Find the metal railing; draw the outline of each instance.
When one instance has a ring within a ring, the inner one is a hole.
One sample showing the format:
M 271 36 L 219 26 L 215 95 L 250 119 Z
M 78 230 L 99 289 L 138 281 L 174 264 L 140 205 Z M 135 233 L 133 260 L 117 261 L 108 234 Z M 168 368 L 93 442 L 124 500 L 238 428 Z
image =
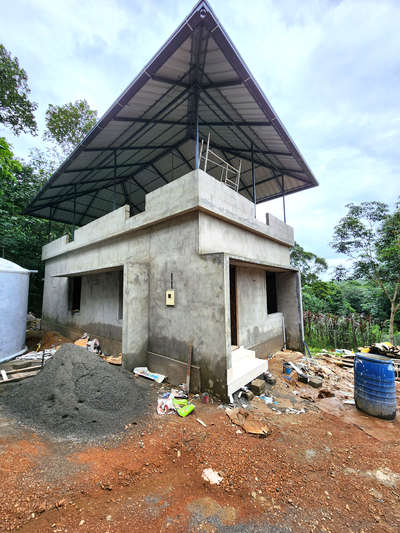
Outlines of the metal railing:
M 201 143 L 199 157 L 200 167 L 202 162 L 204 163 L 203 171 L 207 172 L 208 163 L 221 168 L 220 181 L 224 183 L 229 187 L 238 192 L 240 180 L 241 166 L 241 160 L 239 160 L 239 167 L 236 168 L 222 158 L 210 148 L 210 134 L 208 134 L 206 146 L 204 146 L 204 139 L 201 140 Z

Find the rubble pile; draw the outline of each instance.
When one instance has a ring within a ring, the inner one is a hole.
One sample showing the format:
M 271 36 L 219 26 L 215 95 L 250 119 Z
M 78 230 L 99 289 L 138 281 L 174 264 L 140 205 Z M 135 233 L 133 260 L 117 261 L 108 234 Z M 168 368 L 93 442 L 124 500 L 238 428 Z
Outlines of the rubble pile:
M 140 417 L 151 409 L 153 402 L 152 382 L 135 379 L 132 375 L 118 367 L 108 364 L 95 354 L 85 348 L 64 343 L 46 364 L 41 372 L 33 378 L 7 386 L 2 391 L 2 404 L 23 423 L 38 430 L 47 430 L 56 435 L 65 437 L 94 438 L 119 432 L 128 424 L 135 423 Z
M 400 358 L 400 346 L 396 346 L 389 343 L 385 343 L 376 343 L 364 348 L 360 348 L 360 352 L 367 353 L 382 355 L 393 358 Z

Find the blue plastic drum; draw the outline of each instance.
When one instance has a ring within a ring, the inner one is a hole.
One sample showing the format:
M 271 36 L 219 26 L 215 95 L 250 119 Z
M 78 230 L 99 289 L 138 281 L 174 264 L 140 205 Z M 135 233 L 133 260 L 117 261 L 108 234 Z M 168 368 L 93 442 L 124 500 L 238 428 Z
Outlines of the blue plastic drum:
M 396 402 L 395 373 L 393 361 L 384 356 L 367 353 L 357 353 L 354 364 L 354 398 L 357 408 L 373 416 L 385 419 L 394 419 L 396 415 Z

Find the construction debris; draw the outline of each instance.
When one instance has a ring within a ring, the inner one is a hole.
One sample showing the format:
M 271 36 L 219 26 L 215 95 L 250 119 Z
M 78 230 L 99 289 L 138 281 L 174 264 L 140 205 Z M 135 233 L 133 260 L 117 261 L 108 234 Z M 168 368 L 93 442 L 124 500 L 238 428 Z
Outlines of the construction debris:
M 30 312 L 30 313 L 27 314 L 27 330 L 40 330 L 41 324 L 41 319 L 36 317 L 35 316 L 34 314 Z
M 265 379 L 255 379 L 250 383 L 249 387 L 252 392 L 256 395 L 258 396 L 264 392 L 265 390 L 266 384 L 264 380 Z
M 267 384 L 274 385 L 276 384 L 276 378 L 270 373 L 272 372 L 266 371 L 268 372 L 264 372 L 263 377 Z
M 42 369 L 42 365 L 36 365 L 34 366 L 28 366 L 24 368 L 18 369 L 12 369 L 7 372 L 3 369 L 0 370 L 1 375 L 3 380 L 0 380 L 0 383 L 6 383 L 8 384 L 13 382 L 20 381 L 29 377 L 35 376 Z
M 157 412 L 159 415 L 170 414 L 174 412 L 175 411 L 174 406 L 172 402 L 173 398 L 173 394 L 171 393 L 165 393 L 161 396 L 163 397 L 158 398 L 157 405 Z
M 13 361 L 23 360 L 27 360 L 31 361 L 38 360 L 42 360 L 46 361 L 52 357 L 56 352 L 58 348 L 54 348 L 50 349 L 45 349 L 37 351 L 31 351 L 24 354 L 16 357 Z
M 256 418 L 252 413 L 242 408 L 232 408 L 234 409 L 227 408 L 225 411 L 227 415 L 233 423 L 241 427 L 248 433 L 257 435 L 264 436 L 268 435 L 270 431 L 267 425 L 261 421 Z
M 169 392 L 163 393 L 161 397 L 158 398 L 157 407 L 157 412 L 159 415 L 168 414 L 175 412 L 181 417 L 185 417 L 189 414 L 194 411 L 195 407 L 190 401 L 189 403 L 186 393 L 181 390 L 173 389 Z
M 166 377 L 164 375 L 153 372 L 152 372 L 146 367 L 135 367 L 133 371 L 135 375 L 141 376 L 152 380 L 157 382 L 158 383 L 162 383 Z
M 317 388 L 323 387 L 322 386 L 323 381 L 321 377 L 315 376 L 311 376 L 310 378 L 309 376 L 308 382 L 312 387 Z
M 219 474 L 219 473 L 215 471 L 211 468 L 207 468 L 203 470 L 202 474 L 202 478 L 206 481 L 207 481 L 211 484 L 215 484 L 219 485 L 223 479 Z
M 89 335 L 88 333 L 84 333 L 84 335 L 80 338 L 75 341 L 74 340 L 74 345 L 80 346 L 82 347 L 86 347 L 89 341 Z
M 107 363 L 119 366 L 123 365 L 122 364 L 122 354 L 117 355 L 119 356 L 107 356 L 101 355 L 101 356 Z
M 400 358 L 400 346 L 396 346 L 388 342 L 383 343 L 376 343 L 366 347 L 359 347 L 359 351 L 363 353 L 371 353 L 375 354 L 382 355 L 393 358 Z
M 260 399 L 264 400 L 265 404 L 267 404 L 268 405 L 273 403 L 273 397 L 271 396 L 266 396 L 265 394 L 261 394 L 263 395 L 260 395 Z

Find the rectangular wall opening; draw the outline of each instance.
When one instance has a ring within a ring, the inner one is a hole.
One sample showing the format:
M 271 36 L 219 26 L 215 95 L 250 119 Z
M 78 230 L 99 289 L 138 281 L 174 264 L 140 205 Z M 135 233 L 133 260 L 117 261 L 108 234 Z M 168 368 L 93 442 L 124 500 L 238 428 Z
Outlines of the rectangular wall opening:
M 119 271 L 118 276 L 118 319 L 121 320 L 123 319 L 123 304 L 124 284 L 124 273 L 123 269 Z
M 231 329 L 231 345 L 238 346 L 238 335 L 237 331 L 238 327 L 237 312 L 237 295 L 236 272 L 236 268 L 234 265 L 230 265 L 229 273 L 230 287 L 230 307 Z
M 76 313 L 80 311 L 81 305 L 82 276 L 75 276 L 77 277 L 72 277 L 68 279 L 69 285 L 69 309 L 72 313 Z
M 278 312 L 277 299 L 276 277 L 276 273 L 272 272 L 266 271 L 266 287 L 267 309 L 267 313 L 272 314 Z

